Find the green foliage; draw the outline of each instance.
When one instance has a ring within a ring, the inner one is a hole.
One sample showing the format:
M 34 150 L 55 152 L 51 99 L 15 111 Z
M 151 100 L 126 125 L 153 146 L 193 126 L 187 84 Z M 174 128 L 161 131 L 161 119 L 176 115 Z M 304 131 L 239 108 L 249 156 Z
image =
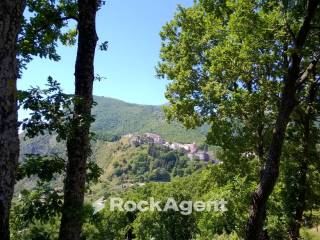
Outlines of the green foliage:
M 104 210 L 96 214 L 91 219 L 88 223 L 84 225 L 83 235 L 86 239 L 99 240 L 103 240 L 107 238 L 116 240 L 120 240 L 125 239 L 128 224 L 130 223 L 128 220 L 128 215 L 124 212 L 117 211 L 113 212 L 109 212 Z
M 149 178 L 150 181 L 165 182 L 169 182 L 170 180 L 170 174 L 166 169 L 160 168 L 158 168 L 154 170 L 150 173 Z
M 124 201 L 129 200 L 137 201 L 142 200 L 147 200 L 151 197 L 157 201 L 161 201 L 160 207 L 163 207 L 168 198 L 173 198 L 178 202 L 191 200 L 196 201 L 202 200 L 206 201 L 213 200 L 219 200 L 223 198 L 229 202 L 227 204 L 228 212 L 216 212 L 212 211 L 206 212 L 193 212 L 188 215 L 183 214 L 170 210 L 167 212 L 149 211 L 141 212 L 137 211 L 133 212 L 110 211 L 109 199 L 107 197 L 105 209 L 93 216 L 93 220 L 88 228 L 95 231 L 88 231 L 86 236 L 90 239 L 122 239 L 130 232 L 138 239 L 144 240 L 153 238 L 158 239 L 174 239 L 178 240 L 193 239 L 224 239 L 228 239 L 227 236 L 232 237 L 231 239 L 241 239 L 236 236 L 243 236 L 243 228 L 246 217 L 246 209 L 249 207 L 250 193 L 254 185 L 246 179 L 238 177 L 231 180 L 224 179 L 225 184 L 220 184 L 217 180 L 224 175 L 224 169 L 222 165 L 215 165 L 209 167 L 202 171 L 197 172 L 190 176 L 182 178 L 175 178 L 169 183 L 149 183 L 143 186 L 123 192 L 119 195 Z
M 103 169 L 98 166 L 96 162 L 92 161 L 88 161 L 86 168 L 87 166 L 86 181 L 89 186 L 92 183 L 97 183 L 99 181 L 99 177 L 103 174 Z
M 49 88 L 43 90 L 38 87 L 34 87 L 27 91 L 23 91 L 19 92 L 19 101 L 24 110 L 31 110 L 31 117 L 25 118 L 22 122 L 22 130 L 25 130 L 26 136 L 32 138 L 40 134 L 44 135 L 48 132 L 49 134 L 58 133 L 58 142 L 61 138 L 65 141 L 70 131 L 70 124 L 72 120 L 72 105 L 75 100 L 71 95 L 64 94 L 58 82 L 51 77 L 48 77 L 48 82 L 47 87 Z
M 48 181 L 52 180 L 55 174 L 62 174 L 65 170 L 65 160 L 57 156 L 50 156 L 30 155 L 26 155 L 24 161 L 18 166 L 17 180 L 20 180 L 26 177 L 30 177 L 33 175 L 37 175 L 41 181 Z
M 11 230 L 11 239 L 16 240 L 26 239 L 39 240 L 55 240 L 58 238 L 59 228 L 59 223 L 58 219 L 53 218 L 50 222 L 44 224 L 36 221 L 33 225 L 32 223 L 28 228 L 24 228 L 20 229 L 19 227 L 19 223 L 20 223 L 18 219 L 12 223 Z
M 55 134 L 57 141 L 66 140 L 72 133 L 72 128 L 87 124 L 89 124 L 94 121 L 94 118 L 90 116 L 79 116 L 76 118 L 73 117 L 73 104 L 83 101 L 81 99 L 64 93 L 58 82 L 51 77 L 48 77 L 47 89 L 41 89 L 38 87 L 34 87 L 27 91 L 19 91 L 19 101 L 20 107 L 30 111 L 30 117 L 23 120 L 21 124 L 24 131 L 25 129 L 25 138 L 33 138 L 39 135 L 43 135 L 47 134 L 51 135 Z M 19 175 L 18 178 L 29 177 L 32 175 L 37 174 L 40 179 L 46 181 L 50 181 L 54 173 L 61 174 L 65 169 L 65 161 L 57 155 L 49 156 L 38 154 L 28 154 L 26 159 L 20 167 Z M 95 162 L 89 161 L 87 165 L 87 182 L 95 181 L 96 182 L 102 173 L 102 171 Z M 90 136 L 94 136 L 93 132 Z
M 109 42 L 108 41 L 104 41 L 106 42 L 101 43 L 99 47 L 101 51 L 107 51 L 108 49 Z
M 57 216 L 61 209 L 63 201 L 63 197 L 62 190 L 54 189 L 48 184 L 39 184 L 36 189 L 31 191 L 25 190 L 21 192 L 21 198 L 18 203 L 15 207 L 20 214 L 21 220 L 27 224 L 32 223 L 37 220 L 44 222 L 49 221 L 52 217 Z
M 77 11 L 77 1 L 61 0 L 54 1 L 44 0 L 39 1 L 27 0 L 26 3 L 26 13 L 23 20 L 19 37 L 17 42 L 18 48 L 18 56 L 20 63 L 20 68 L 26 68 L 26 64 L 31 61 L 34 56 L 44 57 L 56 61 L 61 60 L 56 50 L 59 41 L 65 45 L 74 45 L 76 40 L 77 31 L 74 25 L 69 24 L 68 20 L 72 19 L 77 21 L 78 12 Z
M 97 133 L 97 138 L 102 140 L 113 141 L 121 136 L 130 133 L 140 133 L 153 132 L 161 135 L 165 140 L 183 142 L 189 143 L 191 141 L 198 143 L 204 142 L 204 134 L 208 131 L 206 126 L 193 130 L 186 130 L 179 124 L 175 122 L 168 124 L 165 119 L 163 111 L 160 106 L 154 106 L 133 104 L 125 103 L 125 102 L 109 98 L 101 97 L 95 97 L 94 99 L 97 104 L 92 111 L 96 121 L 92 125 L 92 130 Z
M 63 192 L 61 187 L 55 187 L 55 184 L 62 185 L 56 177 L 65 173 L 66 165 L 66 161 L 58 154 L 44 155 L 40 153 L 34 154 L 26 154 L 18 169 L 17 179 L 19 180 L 36 176 L 38 179 L 36 187 L 30 190 L 20 190 L 21 198 L 15 202 L 12 215 L 14 216 L 11 224 L 15 225 L 13 234 L 15 239 L 19 237 L 21 232 L 23 237 L 27 239 L 55 239 L 54 234 L 49 234 L 57 229 L 48 230 L 48 224 L 54 224 L 60 216 L 62 210 L 63 200 Z M 63 93 L 58 82 L 49 77 L 48 80 L 47 89 L 42 90 L 38 87 L 32 88 L 28 91 L 20 92 L 19 97 L 20 104 L 25 109 L 30 111 L 30 118 L 27 118 L 22 121 L 22 127 L 25 132 L 25 138 L 32 138 L 41 135 L 55 135 L 57 142 L 68 139 L 73 132 L 72 128 L 91 123 L 94 119 L 90 116 L 80 116 L 74 118 L 73 110 L 73 105 L 82 101 L 82 100 Z M 87 186 L 92 183 L 96 183 L 103 171 L 94 161 L 89 161 L 86 166 L 87 170 L 86 181 Z M 92 208 L 83 208 L 80 213 L 86 218 L 93 213 Z
M 30 192 L 23 196 L 26 196 L 25 203 L 20 199 L 15 205 L 12 211 L 11 216 L 11 239 L 16 240 L 26 239 L 27 240 L 54 240 L 58 239 L 59 230 L 60 224 L 60 213 L 62 205 L 62 201 L 61 194 L 60 195 L 61 200 L 59 204 L 59 209 L 55 209 L 59 211 L 51 211 L 55 207 L 43 201 L 47 198 L 47 194 L 43 194 L 42 207 L 38 208 L 39 204 L 34 205 L 33 204 L 37 203 L 38 196 L 35 196 L 34 192 L 32 193 Z M 94 210 L 91 205 L 84 205 L 82 213 L 85 220 L 84 225 L 87 226 L 92 226 L 88 223 L 91 223 Z M 47 213 L 44 210 L 45 209 L 51 210 L 50 215 L 46 218 L 42 217 Z M 27 215 L 31 212 L 31 213 L 35 213 L 38 215 Z M 90 232 L 93 233 L 93 229 L 91 227 Z M 31 194 L 34 197 L 30 198 Z M 84 231 L 85 233 L 86 228 L 85 226 Z M 31 203 L 32 205 L 28 205 Z
M 256 143 L 257 136 L 252 136 L 252 131 L 258 129 L 261 124 L 263 129 L 267 129 L 273 119 L 272 112 L 275 108 L 274 103 L 278 100 L 275 96 L 279 89 L 279 82 L 274 80 L 280 77 L 278 70 L 270 72 L 267 66 L 280 68 L 273 63 L 280 60 L 279 45 L 273 44 L 278 40 L 274 37 L 283 34 L 279 29 L 280 14 L 276 6 L 268 15 L 261 11 L 254 11 L 257 7 L 253 1 L 243 1 L 237 2 L 227 1 L 225 5 L 214 1 L 199 1 L 193 7 L 187 8 L 180 7 L 174 19 L 165 25 L 160 35 L 162 39 L 162 46 L 160 56 L 161 60 L 157 69 L 159 77 L 165 77 L 171 80 L 166 95 L 171 105 L 165 107 L 165 111 L 169 119 L 176 119 L 189 128 L 201 125 L 207 121 L 212 127 L 211 132 L 208 136 L 210 143 L 224 147 L 232 146 L 244 146 L 247 151 L 252 151 L 252 144 Z M 269 133 L 265 132 L 265 139 L 268 140 Z M 269 52 L 274 52 L 270 57 Z M 217 14 L 217 10 L 223 15 Z
M 306 1 L 295 2 L 291 1 L 252 1 L 248 0 L 236 1 L 196 0 L 193 6 L 187 8 L 179 7 L 173 19 L 164 26 L 160 34 L 162 41 L 159 63 L 157 67 L 158 76 L 170 80 L 166 95 L 170 105 L 165 106 L 165 112 L 168 120 L 177 120 L 189 129 L 208 123 L 211 129 L 207 135 L 207 142 L 222 147 L 219 159 L 223 161 L 224 172 L 229 178 L 218 181 L 224 185 L 234 176 L 246 177 L 249 182 L 255 183 L 268 155 L 268 150 L 278 111 L 281 88 L 288 77 L 283 73 L 293 64 L 286 61 L 298 53 L 302 60 L 302 71 L 313 60 L 319 49 L 315 44 L 319 44 L 319 29 L 314 28 L 319 21 L 319 10 L 314 18 L 306 47 L 303 51 L 296 48 L 297 35 L 305 15 Z M 284 163 L 280 186 L 285 189 L 277 189 L 269 203 L 268 220 L 265 227 L 269 232 L 272 239 L 285 239 L 288 234 L 288 218 L 293 217 L 301 187 L 296 186 L 300 175 L 299 163 L 302 159 L 302 133 L 294 121 L 288 125 L 291 130 L 286 138 L 288 150 L 282 158 Z M 309 79 L 307 83 L 300 87 L 297 97 L 297 102 L 301 103 L 302 112 L 307 112 L 306 101 L 306 92 L 313 80 Z M 308 199 L 313 199 L 310 193 L 317 192 L 318 188 L 312 181 L 308 181 L 313 190 L 308 188 Z M 311 176 L 318 175 L 311 164 L 313 170 L 307 171 Z M 280 213 L 288 213 L 285 217 L 279 217 Z M 320 77 L 318 69 L 313 75 Z M 218 227 L 219 223 L 213 225 Z M 210 238 L 215 238 L 213 234 Z
M 185 153 L 177 151 L 174 151 L 164 146 L 151 144 L 146 144 L 136 147 L 126 145 L 122 145 L 116 142 L 117 143 L 108 143 L 109 147 L 102 149 L 105 151 L 113 152 L 111 146 L 118 146 L 114 153 L 107 160 L 110 162 L 103 168 L 109 168 L 108 166 L 112 165 L 113 171 L 108 175 L 118 177 L 122 180 L 132 182 L 130 181 L 146 182 L 151 181 L 168 182 L 172 177 L 179 176 L 185 176 L 190 175 L 196 171 L 204 168 L 206 164 L 202 161 L 196 159 L 192 160 L 187 157 Z M 104 163 L 98 163 L 102 166 Z M 98 153 L 95 157 L 99 157 Z

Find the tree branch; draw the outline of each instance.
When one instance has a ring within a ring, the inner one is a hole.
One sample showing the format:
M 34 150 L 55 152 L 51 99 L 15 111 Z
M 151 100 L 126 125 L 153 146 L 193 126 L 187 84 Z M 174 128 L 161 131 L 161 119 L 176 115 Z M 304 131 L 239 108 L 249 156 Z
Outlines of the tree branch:
M 286 25 L 285 25 L 289 34 L 292 38 L 293 41 L 296 42 L 296 37 L 290 26 L 286 20 Z
M 307 81 L 310 74 L 314 72 L 316 68 L 316 66 L 320 58 L 320 53 L 318 53 L 314 59 L 309 65 L 306 69 L 307 70 L 303 71 L 298 79 L 296 84 L 296 88 L 300 88 L 301 86 L 302 85 Z
M 77 22 L 80 20 L 75 16 L 68 16 L 64 17 L 58 18 L 51 22 L 49 22 L 46 24 L 42 26 L 35 30 L 35 32 L 39 32 L 44 30 L 50 26 L 50 25 L 59 23 L 64 21 L 71 20 L 71 19 L 76 21 Z
M 299 31 L 295 41 L 295 46 L 297 49 L 301 49 L 303 46 L 306 40 L 308 33 L 310 30 L 311 26 L 311 22 L 316 12 L 319 2 L 319 0 L 309 0 L 308 2 L 307 13 L 302 26 Z
M 63 17 L 58 20 L 59 21 L 63 21 L 70 20 L 71 19 L 76 21 L 77 23 L 79 21 L 78 17 L 74 16 L 65 16 L 67 17 Z

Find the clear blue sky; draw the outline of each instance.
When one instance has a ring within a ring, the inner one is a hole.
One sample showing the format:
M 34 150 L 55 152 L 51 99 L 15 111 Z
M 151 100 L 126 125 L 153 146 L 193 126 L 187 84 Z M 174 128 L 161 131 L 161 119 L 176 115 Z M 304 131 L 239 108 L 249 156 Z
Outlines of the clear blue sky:
M 160 105 L 167 101 L 164 96 L 166 81 L 155 78 L 155 67 L 159 59 L 160 39 L 159 32 L 164 24 L 168 21 L 172 19 L 176 10 L 177 4 L 188 6 L 192 5 L 193 0 L 107 0 L 105 6 L 98 12 L 97 21 L 97 31 L 100 41 L 109 41 L 109 48 L 107 52 L 97 51 L 95 62 L 95 72 L 101 76 L 107 77 L 101 82 L 95 82 L 94 89 L 94 95 L 116 98 L 133 103 Z M 28 65 L 28 69 L 24 72 L 22 78 L 18 82 L 18 89 L 27 89 L 30 85 L 35 86 L 43 86 L 46 82 L 47 77 L 50 76 L 62 83 L 63 88 L 65 92 L 72 93 L 74 89 L 74 66 L 75 62 L 76 46 L 70 47 L 59 46 L 58 51 L 62 58 L 60 62 L 55 62 L 43 59 L 35 59 Z

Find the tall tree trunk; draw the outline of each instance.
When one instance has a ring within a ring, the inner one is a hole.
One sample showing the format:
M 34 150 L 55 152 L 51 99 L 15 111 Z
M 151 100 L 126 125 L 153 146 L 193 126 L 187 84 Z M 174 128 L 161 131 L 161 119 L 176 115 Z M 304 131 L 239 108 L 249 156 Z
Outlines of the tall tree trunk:
M 257 129 L 257 133 L 258 139 L 257 138 L 258 143 L 257 146 L 257 150 L 256 150 L 260 165 L 260 175 L 263 171 L 264 161 L 264 141 L 263 128 L 264 128 L 263 124 L 260 124 Z M 259 235 L 260 240 L 269 240 L 269 236 L 267 230 L 263 228 Z M 266 208 L 263 214 L 263 218 L 267 217 L 266 216 Z
M 296 104 L 296 85 L 301 77 L 300 72 L 301 58 L 298 54 L 303 48 L 308 35 L 310 31 L 310 26 L 315 14 L 319 1 L 320 0 L 309 0 L 308 3 L 307 12 L 304 21 L 294 42 L 296 52 L 291 55 L 289 67 L 287 71 L 287 75 L 284 80 L 284 85 L 282 92 L 278 114 L 269 149 L 268 157 L 257 188 L 252 195 L 252 201 L 250 214 L 246 229 L 246 240 L 253 240 L 262 239 L 261 233 L 263 232 L 263 224 L 265 219 L 265 215 L 267 201 L 275 186 L 279 173 L 280 158 L 287 125 L 291 114 Z M 302 77 L 308 77 L 309 72 L 307 69 L 307 73 Z
M 299 164 L 299 175 L 297 176 L 298 180 L 298 198 L 296 204 L 294 217 L 291 222 L 289 231 L 290 239 L 294 240 L 298 240 L 300 235 L 299 233 L 301 225 L 301 223 L 305 207 L 306 187 L 307 189 L 306 180 L 307 171 L 308 169 L 309 155 L 310 139 L 309 141 L 310 127 L 310 121 L 305 119 L 304 125 L 303 148 L 303 160 L 302 158 Z
M 0 3 L 0 240 L 9 240 L 10 236 L 9 225 L 9 216 L 15 181 L 15 174 L 18 161 L 19 153 L 18 122 L 17 124 L 17 93 L 16 84 L 18 73 L 18 66 L 16 57 L 17 53 L 17 49 L 16 44 L 17 40 L 17 36 L 20 31 L 20 27 L 25 4 L 25 0 L 1 0 Z
M 75 95 L 78 99 L 75 104 L 74 109 L 74 115 L 72 132 L 67 141 L 68 164 L 64 190 L 64 203 L 60 229 L 59 240 L 78 240 L 80 237 L 83 221 L 82 209 L 83 207 L 85 190 L 86 164 L 87 159 L 90 153 L 90 139 L 89 132 L 90 126 L 91 110 L 93 99 L 92 93 L 93 89 L 94 73 L 94 58 L 97 39 L 95 23 L 96 19 L 97 4 L 97 0 L 78 0 L 79 15 L 78 28 L 79 33 L 78 38 L 78 46 L 75 70 Z
M 303 158 L 299 161 L 298 182 L 298 191 L 296 207 L 294 216 L 289 227 L 289 234 L 291 240 L 300 240 L 300 229 L 302 222 L 304 209 L 305 209 L 306 200 L 307 182 L 307 174 L 311 156 L 310 151 L 314 146 L 314 142 L 312 141 L 311 132 L 311 125 L 314 120 L 313 111 L 312 106 L 315 101 L 317 89 L 318 86 L 315 83 L 311 85 L 308 98 L 308 105 L 306 114 L 303 114 L 302 118 L 303 130 L 302 147 L 303 145 Z

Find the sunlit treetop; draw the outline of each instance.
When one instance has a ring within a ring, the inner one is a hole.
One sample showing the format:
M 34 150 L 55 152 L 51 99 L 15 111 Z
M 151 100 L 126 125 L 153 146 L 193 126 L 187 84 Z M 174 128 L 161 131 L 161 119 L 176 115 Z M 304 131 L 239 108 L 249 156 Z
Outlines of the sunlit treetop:
M 270 115 L 277 106 L 280 95 L 280 90 L 285 78 L 285 69 L 289 64 L 290 56 L 297 51 L 302 57 L 303 66 L 307 66 L 319 50 L 319 28 L 315 25 L 319 19 L 319 10 L 313 22 L 310 36 L 303 51 L 299 47 L 298 30 L 301 26 L 305 12 L 305 1 L 255 1 L 249 0 L 231 1 L 222 1 L 204 0 L 195 2 L 194 6 L 187 8 L 179 7 L 174 19 L 165 25 L 160 33 L 162 44 L 159 63 L 157 67 L 158 76 L 170 80 L 166 94 L 170 104 L 164 108 L 169 119 L 176 119 L 184 123 L 186 127 L 192 128 L 206 122 L 217 123 L 217 121 L 226 123 L 237 118 L 252 124 L 256 122 L 267 122 L 274 117 Z

